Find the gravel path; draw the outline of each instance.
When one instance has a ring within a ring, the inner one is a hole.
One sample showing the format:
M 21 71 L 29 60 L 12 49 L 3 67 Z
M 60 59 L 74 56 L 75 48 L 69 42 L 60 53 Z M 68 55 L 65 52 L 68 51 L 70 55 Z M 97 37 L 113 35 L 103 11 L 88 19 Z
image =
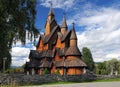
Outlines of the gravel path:
M 92 83 L 83 83 L 69 84 L 61 84 L 53 85 L 49 85 L 35 86 L 25 86 L 28 87 L 120 87 L 120 82 L 94 82 Z

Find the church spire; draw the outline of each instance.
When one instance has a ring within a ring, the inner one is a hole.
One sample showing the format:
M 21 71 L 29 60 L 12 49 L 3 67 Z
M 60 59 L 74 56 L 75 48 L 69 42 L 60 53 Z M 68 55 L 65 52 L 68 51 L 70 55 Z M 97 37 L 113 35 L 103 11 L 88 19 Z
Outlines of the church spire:
M 54 12 L 52 6 L 52 2 L 50 2 L 50 9 L 48 15 L 48 17 L 46 21 L 45 28 L 45 35 L 51 34 L 50 33 L 52 30 L 57 24 L 55 20 L 55 17 Z
M 65 13 L 63 13 L 63 17 L 62 24 L 61 28 L 66 28 L 67 30 L 67 25 L 66 20 Z
M 77 37 L 74 26 L 74 22 L 72 23 L 73 25 L 73 29 L 72 27 L 70 39 L 78 40 L 77 39 Z
M 50 10 L 48 15 L 50 16 L 54 16 L 54 12 L 52 6 L 52 2 L 50 2 Z
M 61 28 L 61 33 L 63 33 L 64 34 L 67 30 L 67 24 L 65 15 L 65 11 L 63 14 L 63 18 Z

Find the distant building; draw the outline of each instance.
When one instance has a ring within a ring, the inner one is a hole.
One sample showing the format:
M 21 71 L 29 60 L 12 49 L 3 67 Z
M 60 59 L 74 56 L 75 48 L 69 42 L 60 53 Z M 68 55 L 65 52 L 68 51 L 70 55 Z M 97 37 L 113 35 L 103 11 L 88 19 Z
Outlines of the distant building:
M 55 14 L 54 14 L 52 6 L 51 5 L 50 9 L 47 20 L 46 19 L 45 28 L 45 32 L 44 34 L 40 34 L 39 40 L 37 46 L 36 45 L 36 50 L 31 50 L 29 56 L 30 61 L 28 62 L 26 62 L 25 69 L 26 72 L 32 74 L 36 73 L 41 75 L 46 68 L 50 74 L 52 74 L 58 72 L 62 75 L 79 75 L 85 73 L 85 70 L 87 66 L 82 60 L 81 57 L 81 53 L 77 45 L 77 38 L 76 33 L 74 28 L 74 24 L 73 23 L 73 28 L 70 30 L 68 30 L 68 29 L 65 16 L 63 18 L 61 27 L 58 25 L 55 19 Z

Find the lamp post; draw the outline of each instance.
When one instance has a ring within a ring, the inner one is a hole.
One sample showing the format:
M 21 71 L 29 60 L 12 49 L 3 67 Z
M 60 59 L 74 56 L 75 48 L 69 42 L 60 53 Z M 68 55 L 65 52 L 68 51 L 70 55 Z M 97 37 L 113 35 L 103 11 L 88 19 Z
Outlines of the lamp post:
M 7 58 L 5 58 L 7 57 L 3 58 L 3 73 L 5 70 L 5 62 Z

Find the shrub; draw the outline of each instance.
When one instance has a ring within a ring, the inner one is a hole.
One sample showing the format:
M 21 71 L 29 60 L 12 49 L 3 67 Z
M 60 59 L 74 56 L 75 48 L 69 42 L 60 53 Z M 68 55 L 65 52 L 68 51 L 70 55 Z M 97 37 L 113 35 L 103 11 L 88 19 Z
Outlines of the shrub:
M 60 74 L 59 70 L 57 69 L 55 73 L 56 74 Z
M 50 73 L 48 69 L 46 67 L 43 71 L 43 74 L 49 74 Z

